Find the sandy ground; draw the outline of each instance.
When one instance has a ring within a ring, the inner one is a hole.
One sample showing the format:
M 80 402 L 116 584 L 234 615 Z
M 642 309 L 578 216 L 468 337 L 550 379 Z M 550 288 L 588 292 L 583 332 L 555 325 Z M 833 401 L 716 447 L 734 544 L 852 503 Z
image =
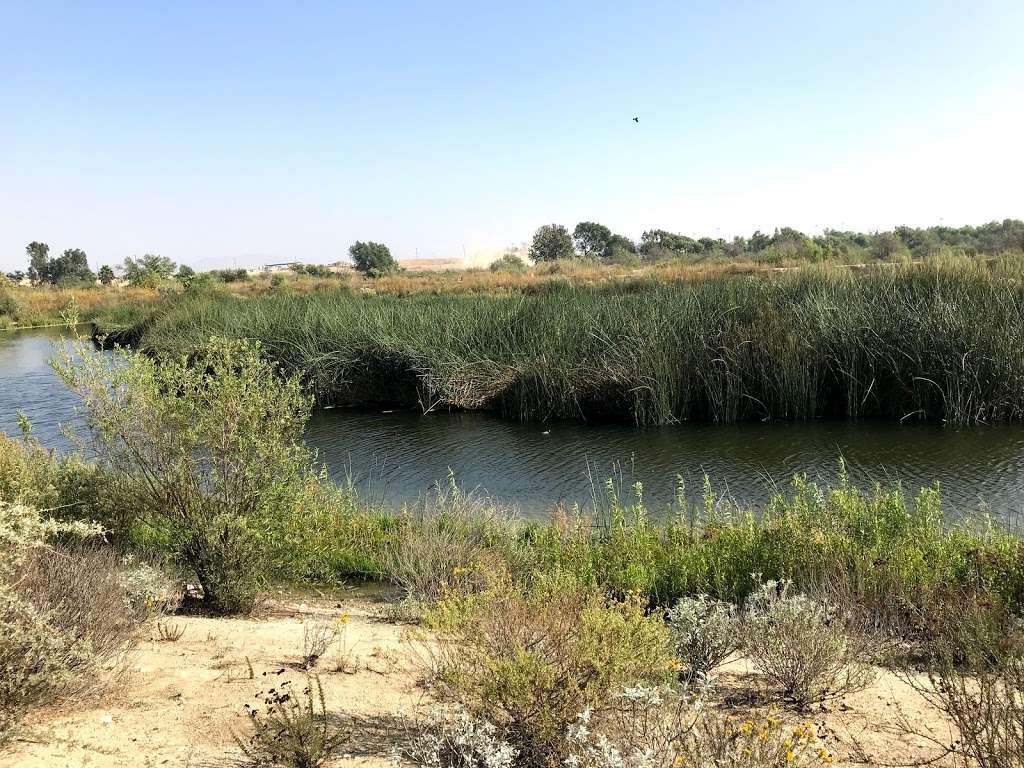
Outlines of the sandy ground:
M 280 598 L 253 619 L 173 618 L 168 623 L 186 626 L 180 640 L 160 641 L 155 622 L 130 659 L 130 672 L 115 691 L 96 701 L 81 701 L 58 710 L 40 710 L 31 717 L 27 735 L 0 757 L 0 766 L 24 768 L 124 768 L 225 766 L 236 764 L 239 756 L 232 734 L 247 732 L 243 704 L 257 702 L 260 693 L 290 678 L 295 686 L 304 686 L 304 674 L 295 667 L 303 652 L 304 624 L 349 614 L 343 645 L 317 664 L 329 711 L 352 728 L 352 736 L 332 766 L 390 766 L 395 747 L 410 735 L 409 724 L 428 700 L 422 686 L 423 662 L 407 629 L 384 619 L 386 604 L 370 596 L 349 594 L 328 598 Z M 873 764 L 907 764 L 932 754 L 923 741 L 900 736 L 896 725 L 900 711 L 918 726 L 930 727 L 939 738 L 948 738 L 949 729 L 903 681 L 882 670 L 871 688 L 792 719 L 813 721 L 840 763 L 856 763 L 860 745 Z M 721 671 L 720 699 L 743 710 L 766 697 L 762 681 L 743 659 L 731 662 Z

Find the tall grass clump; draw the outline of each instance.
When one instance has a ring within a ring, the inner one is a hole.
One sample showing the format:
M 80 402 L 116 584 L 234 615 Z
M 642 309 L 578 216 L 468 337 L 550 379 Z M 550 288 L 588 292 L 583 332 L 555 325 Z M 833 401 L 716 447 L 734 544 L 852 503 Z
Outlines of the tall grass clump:
M 1018 260 L 989 262 L 958 260 L 874 267 L 856 271 L 815 266 L 768 276 L 716 274 L 682 281 L 616 280 L 580 285 L 571 279 L 544 282 L 518 294 L 466 295 L 443 291 L 406 296 L 354 294 L 351 290 L 326 290 L 304 295 L 271 294 L 245 299 L 219 294 L 186 297 L 154 317 L 142 334 L 141 345 L 158 350 L 190 351 L 201 346 L 210 335 L 258 339 L 271 357 L 309 383 L 320 402 L 399 402 L 431 408 L 487 409 L 515 419 L 610 418 L 646 425 L 702 420 L 851 418 L 926 419 L 966 423 L 1018 420 L 1024 410 L 1024 270 Z

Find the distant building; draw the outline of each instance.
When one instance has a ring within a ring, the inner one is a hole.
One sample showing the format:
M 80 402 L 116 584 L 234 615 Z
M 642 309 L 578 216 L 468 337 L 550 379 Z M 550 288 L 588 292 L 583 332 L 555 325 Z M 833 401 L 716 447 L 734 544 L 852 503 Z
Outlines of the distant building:
M 280 263 L 263 264 L 262 271 L 266 273 L 283 272 L 288 271 L 296 267 L 301 266 L 301 262 L 284 262 Z

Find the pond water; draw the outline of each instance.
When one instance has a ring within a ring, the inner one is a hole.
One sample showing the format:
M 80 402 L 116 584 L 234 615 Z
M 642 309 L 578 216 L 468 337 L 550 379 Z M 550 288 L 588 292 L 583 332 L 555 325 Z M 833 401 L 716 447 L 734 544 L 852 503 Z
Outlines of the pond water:
M 680 476 L 691 499 L 699 498 L 704 471 L 711 477 L 715 489 L 741 502 L 757 505 L 798 472 L 826 482 L 834 480 L 841 455 L 856 483 L 899 480 L 909 492 L 940 481 L 945 508 L 954 514 L 972 512 L 982 507 L 1015 522 L 1024 511 L 1024 425 L 966 428 L 913 424 L 832 422 L 804 424 L 685 425 L 639 429 L 621 425 L 560 423 L 522 424 L 479 413 L 436 413 L 364 411 L 338 409 L 315 412 L 306 435 L 336 481 L 351 477 L 369 499 L 394 504 L 418 501 L 451 472 L 462 487 L 497 497 L 529 515 L 543 515 L 558 503 L 589 505 L 611 475 L 622 488 L 642 481 L 646 498 L 654 510 L 672 499 Z M 0 332 L 0 432 L 18 433 L 17 411 L 25 412 L 42 444 L 59 449 L 68 447 L 58 425 L 75 421 L 75 401 L 46 364 L 62 334 L 56 331 Z

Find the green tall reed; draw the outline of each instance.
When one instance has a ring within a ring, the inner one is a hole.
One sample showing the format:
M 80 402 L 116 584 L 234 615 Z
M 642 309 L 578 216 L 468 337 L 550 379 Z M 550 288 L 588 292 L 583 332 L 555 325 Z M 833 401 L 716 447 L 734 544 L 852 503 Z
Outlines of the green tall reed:
M 600 287 L 553 283 L 523 295 L 467 295 L 362 296 L 346 290 L 253 298 L 201 295 L 178 300 L 147 323 L 141 345 L 160 350 L 187 352 L 211 334 L 257 338 L 287 369 L 301 372 L 322 403 L 397 402 L 431 408 L 489 409 L 508 417 L 527 420 L 610 418 L 648 425 L 686 421 L 801 420 L 824 418 L 928 419 L 964 423 L 1018 420 L 1024 416 L 1024 266 L 1018 259 L 988 263 L 962 260 L 918 265 L 886 266 L 854 271 L 812 267 L 771 276 L 722 276 L 682 283 L 622 282 Z

